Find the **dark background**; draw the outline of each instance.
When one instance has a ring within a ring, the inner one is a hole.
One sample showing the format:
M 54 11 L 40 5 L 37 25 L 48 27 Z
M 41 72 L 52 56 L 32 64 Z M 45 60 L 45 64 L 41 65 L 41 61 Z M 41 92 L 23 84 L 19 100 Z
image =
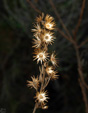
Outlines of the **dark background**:
M 0 0 L 0 110 L 5 109 L 7 113 L 32 113 L 32 112 L 34 105 L 34 101 L 33 97 L 35 96 L 35 90 L 31 89 L 30 89 L 25 85 L 27 85 L 26 81 L 32 79 L 30 79 L 32 75 L 38 75 L 39 71 L 38 66 L 34 60 L 33 62 L 33 54 L 32 42 L 33 34 L 31 31 L 32 27 L 33 29 L 33 24 L 38 13 L 34 10 L 26 0 Z M 60 76 L 58 80 L 50 82 L 47 88 L 49 95 L 50 98 L 48 103 L 49 107 L 48 110 L 44 110 L 38 109 L 36 113 L 85 113 L 85 106 L 80 86 L 78 80 L 79 77 L 77 69 L 77 61 L 75 51 L 72 44 L 62 36 L 59 32 L 55 31 L 55 34 L 56 38 L 55 43 L 51 46 L 49 47 L 50 51 L 55 50 L 59 59 L 59 66 L 57 69 L 59 73 Z M 55 6 L 59 12 L 62 19 L 64 23 L 72 35 L 72 31 L 75 27 L 77 23 L 79 17 L 82 4 L 82 0 L 53 0 Z M 86 3 L 82 20 L 77 36 L 78 44 L 87 39 L 88 39 L 88 0 L 86 0 Z M 48 0 L 31 0 L 32 3 L 42 12 L 47 13 L 54 17 L 57 25 L 60 29 L 64 31 L 50 4 Z M 84 78 L 88 84 L 88 43 L 87 43 L 81 47 L 79 51 L 80 51 L 80 55 L 84 74 Z

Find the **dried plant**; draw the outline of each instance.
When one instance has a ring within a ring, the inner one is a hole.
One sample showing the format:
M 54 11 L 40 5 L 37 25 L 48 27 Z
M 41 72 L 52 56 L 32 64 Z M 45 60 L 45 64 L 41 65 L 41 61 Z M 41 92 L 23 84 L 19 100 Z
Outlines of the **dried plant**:
M 50 55 L 48 52 L 48 45 L 52 45 L 52 42 L 53 44 L 55 38 L 54 36 L 54 32 L 51 31 L 55 29 L 55 23 L 54 18 L 47 14 L 45 17 L 43 13 L 41 13 L 43 14 L 35 19 L 36 21 L 35 26 L 34 24 L 34 29 L 31 30 L 34 32 L 34 36 L 35 38 L 33 40 L 33 48 L 35 48 L 34 53 L 34 60 L 37 60 L 37 64 L 41 65 L 39 67 L 40 75 L 35 78 L 34 75 L 32 78 L 31 76 L 32 80 L 33 81 L 27 81 L 28 83 L 28 87 L 34 88 L 36 91 L 36 96 L 33 98 L 37 99 L 35 101 L 35 106 L 33 112 L 34 113 L 35 113 L 36 109 L 39 108 L 46 109 L 49 107 L 45 104 L 47 104 L 49 98 L 46 90 L 45 89 L 47 86 L 50 80 L 56 79 L 58 78 L 57 71 L 55 69 L 57 65 L 58 67 L 57 60 L 55 53 L 56 52 L 52 52 Z

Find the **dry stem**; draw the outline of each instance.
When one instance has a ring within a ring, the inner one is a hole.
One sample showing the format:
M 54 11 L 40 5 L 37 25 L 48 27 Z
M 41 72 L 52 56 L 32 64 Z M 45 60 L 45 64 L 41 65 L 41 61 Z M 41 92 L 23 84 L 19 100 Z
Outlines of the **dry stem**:
M 37 13 L 41 14 L 41 11 L 35 7 L 35 5 L 29 0 L 26 1 L 30 4 L 30 5 Z
M 78 18 L 78 22 L 75 28 L 74 33 L 74 39 L 76 39 L 76 35 L 78 31 L 79 27 L 81 23 L 82 18 L 85 6 L 85 4 L 86 0 L 83 0 L 82 6 L 79 19 Z
M 33 110 L 33 113 L 35 113 L 38 106 L 38 104 L 36 102 Z

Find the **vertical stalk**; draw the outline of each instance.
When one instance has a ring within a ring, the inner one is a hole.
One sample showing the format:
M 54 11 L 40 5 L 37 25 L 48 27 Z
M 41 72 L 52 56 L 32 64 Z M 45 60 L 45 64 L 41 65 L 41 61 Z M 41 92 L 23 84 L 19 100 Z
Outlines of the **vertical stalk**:
M 42 64 L 42 81 L 40 91 L 44 90 L 43 89 L 43 87 L 45 79 L 45 73 L 44 64 Z
M 82 68 L 80 56 L 78 47 L 76 42 L 75 41 L 74 46 L 76 53 L 77 60 L 78 68 L 78 72 L 80 77 L 79 81 L 82 92 L 83 98 L 85 105 L 86 113 L 88 113 L 88 102 L 87 98 L 86 89 L 84 85 L 85 81 L 84 80 Z
M 37 104 L 36 102 L 33 110 L 33 113 L 35 113 L 38 105 Z

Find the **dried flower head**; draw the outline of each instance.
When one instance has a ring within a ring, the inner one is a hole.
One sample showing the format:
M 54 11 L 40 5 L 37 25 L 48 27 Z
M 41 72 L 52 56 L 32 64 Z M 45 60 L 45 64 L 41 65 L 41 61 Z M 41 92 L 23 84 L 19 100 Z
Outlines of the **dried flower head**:
M 40 34 L 42 30 L 40 25 L 39 24 L 35 24 L 34 27 L 36 29 L 32 29 L 32 30 L 35 34 L 36 35 Z
M 46 99 L 48 99 L 47 95 L 48 97 L 47 92 L 48 91 L 43 92 L 45 91 L 39 91 L 41 92 L 37 92 L 35 98 L 37 99 L 35 100 L 41 103 L 47 102 L 48 100 Z
M 43 42 L 44 42 L 48 44 L 52 44 L 55 38 L 53 37 L 53 33 L 49 31 L 44 30 L 42 36 L 41 35 Z
M 39 85 L 38 76 L 36 79 L 34 76 L 30 78 L 32 78 L 32 81 L 27 81 L 28 85 L 27 83 L 27 86 L 32 88 L 32 87 L 36 89 L 37 90 Z
M 46 29 L 50 30 L 54 30 L 55 29 L 55 25 L 54 18 L 49 15 L 46 15 L 45 20 L 45 24 L 44 25 Z
M 40 60 L 41 64 L 42 64 L 42 62 L 46 61 L 48 58 L 48 53 L 45 52 L 45 51 L 38 49 L 36 49 L 34 53 L 35 54 L 34 59 L 35 61 L 37 58 L 37 62 L 38 64 Z
M 47 68 L 46 66 L 46 71 L 48 75 L 50 75 L 54 73 L 53 67 L 52 66 L 48 66 Z
M 37 23 L 43 22 L 42 21 L 44 17 L 44 13 L 41 14 L 43 15 L 38 15 L 40 16 L 35 18 L 37 19 L 35 19 Z
M 52 66 L 48 66 L 47 68 L 46 66 L 46 72 L 48 75 L 48 77 L 49 75 L 51 79 L 57 79 L 58 75 L 55 74 L 57 74 L 56 70 L 55 72 Z
M 53 52 L 50 57 L 50 60 L 53 65 L 54 66 L 58 66 L 57 63 L 57 59 L 55 53 L 56 52 Z
M 33 44 L 35 44 L 31 47 L 38 48 L 40 47 L 42 43 L 40 38 L 38 36 L 34 39 L 33 40 Z
M 48 109 L 48 106 L 43 106 L 42 109 Z

